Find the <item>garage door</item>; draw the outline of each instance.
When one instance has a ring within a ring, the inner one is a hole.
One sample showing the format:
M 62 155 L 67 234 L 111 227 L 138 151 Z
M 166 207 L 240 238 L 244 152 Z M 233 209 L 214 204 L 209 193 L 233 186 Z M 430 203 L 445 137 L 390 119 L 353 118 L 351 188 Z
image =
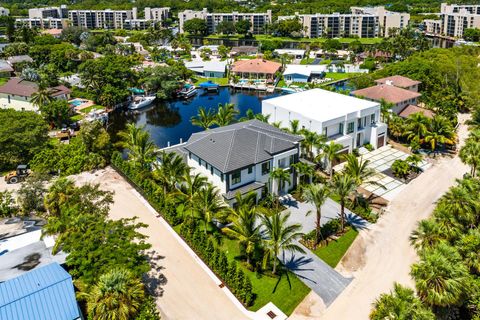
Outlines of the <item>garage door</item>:
M 377 143 L 377 148 L 379 148 L 383 146 L 384 146 L 385 142 L 385 134 L 380 135 L 382 136 L 378 136 Z

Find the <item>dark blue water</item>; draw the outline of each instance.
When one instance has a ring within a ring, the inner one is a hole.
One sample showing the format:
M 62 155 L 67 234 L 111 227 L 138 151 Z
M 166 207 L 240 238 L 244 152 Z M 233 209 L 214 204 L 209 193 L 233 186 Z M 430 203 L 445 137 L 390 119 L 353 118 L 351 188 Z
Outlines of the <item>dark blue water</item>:
M 169 143 L 172 145 L 179 143 L 181 138 L 185 142 L 193 133 L 201 131 L 204 129 L 192 125 L 190 121 L 192 116 L 196 116 L 200 107 L 217 110 L 219 104 L 229 103 L 233 103 L 239 112 L 239 117 L 244 116 L 248 109 L 252 109 L 255 113 L 261 113 L 261 101 L 279 95 L 279 93 L 268 94 L 264 92 L 246 91 L 237 91 L 227 88 L 220 88 L 219 92 L 206 94 L 200 88 L 197 95 L 188 100 L 162 101 L 156 102 L 151 106 L 133 113 L 123 111 L 115 112 L 110 116 L 110 120 L 109 130 L 114 133 L 124 129 L 127 123 L 133 122 L 139 125 L 144 125 L 146 130 L 149 132 L 154 142 L 160 147 L 166 147 Z

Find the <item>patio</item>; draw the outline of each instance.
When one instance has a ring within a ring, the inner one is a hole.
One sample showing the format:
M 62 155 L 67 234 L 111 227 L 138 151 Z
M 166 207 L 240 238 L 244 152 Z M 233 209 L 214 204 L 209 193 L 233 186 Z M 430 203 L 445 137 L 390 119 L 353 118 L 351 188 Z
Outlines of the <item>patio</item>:
M 367 184 L 361 186 L 368 191 L 369 191 L 390 201 L 404 188 L 405 184 L 401 181 L 385 174 L 385 171 L 389 170 L 394 161 L 399 159 L 404 160 L 410 155 L 400 150 L 395 149 L 389 145 L 385 146 L 372 151 L 364 153 L 360 156 L 363 160 L 369 160 L 370 162 L 368 166 L 373 169 L 378 173 L 371 181 L 377 182 L 384 186 L 385 188 L 375 185 Z M 430 165 L 427 161 L 423 160 L 417 166 L 424 171 L 430 167 Z M 342 163 L 334 167 L 335 172 L 341 171 L 346 163 Z

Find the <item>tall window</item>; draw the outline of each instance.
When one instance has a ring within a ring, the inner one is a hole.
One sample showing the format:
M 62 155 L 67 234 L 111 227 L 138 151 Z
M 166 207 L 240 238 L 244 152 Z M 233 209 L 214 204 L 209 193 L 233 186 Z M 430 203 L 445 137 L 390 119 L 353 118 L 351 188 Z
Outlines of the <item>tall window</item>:
M 352 133 L 354 130 L 354 122 L 350 122 L 349 124 L 348 122 L 347 130 L 347 134 L 350 133 Z
M 253 166 L 249 166 L 251 167 L 248 167 L 248 174 L 251 174 L 253 171 Z
M 374 124 L 375 122 L 375 114 L 372 114 L 371 117 L 371 124 Z
M 343 134 L 344 125 L 343 122 L 339 124 L 339 134 Z
M 264 162 L 266 163 L 262 163 L 262 175 L 265 175 L 269 173 L 270 171 L 270 162 Z
M 241 171 L 239 170 L 232 173 L 232 185 L 237 184 L 241 182 Z

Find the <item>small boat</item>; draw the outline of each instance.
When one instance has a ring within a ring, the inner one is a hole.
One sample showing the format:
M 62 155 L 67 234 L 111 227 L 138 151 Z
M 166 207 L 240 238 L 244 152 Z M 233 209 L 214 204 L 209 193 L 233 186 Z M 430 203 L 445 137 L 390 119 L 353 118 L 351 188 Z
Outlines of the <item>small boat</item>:
M 154 95 L 152 96 L 135 96 L 133 100 L 130 104 L 128 108 L 131 110 L 135 110 L 140 109 L 149 105 L 156 99 L 156 96 Z
M 294 89 L 287 87 L 283 87 L 279 88 L 282 89 L 280 90 L 286 93 L 294 93 L 298 92 Z
M 198 93 L 196 92 L 198 91 L 195 86 L 186 84 L 183 89 L 178 93 L 179 95 L 180 96 L 184 98 L 189 98 Z
M 108 120 L 108 112 L 102 109 L 94 109 L 88 113 L 82 121 L 87 122 L 99 121 L 103 124 L 105 124 Z

